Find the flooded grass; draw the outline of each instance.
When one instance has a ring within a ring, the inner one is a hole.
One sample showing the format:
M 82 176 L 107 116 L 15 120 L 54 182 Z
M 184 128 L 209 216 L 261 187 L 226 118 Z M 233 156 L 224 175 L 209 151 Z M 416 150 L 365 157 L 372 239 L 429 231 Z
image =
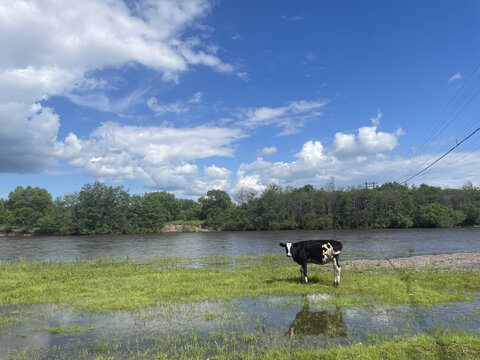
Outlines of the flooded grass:
M 40 328 L 39 331 L 43 332 L 47 332 L 55 334 L 64 334 L 73 333 L 71 334 L 87 331 L 91 331 L 95 328 L 91 327 L 85 327 L 77 325 L 72 325 L 74 326 L 64 327 L 58 327 L 44 328 Z
M 439 330 L 431 334 L 421 334 L 409 337 L 403 336 L 397 336 L 391 339 L 379 336 L 372 336 L 368 342 L 352 344 L 342 346 L 337 344 L 331 345 L 319 344 L 302 345 L 286 340 L 279 343 L 262 342 L 257 334 L 244 334 L 243 338 L 235 334 L 227 334 L 223 332 L 210 333 L 207 338 L 200 338 L 188 333 L 175 335 L 161 340 L 150 338 L 137 339 L 133 341 L 124 341 L 120 339 L 109 342 L 100 342 L 87 348 L 76 346 L 67 347 L 63 346 L 53 348 L 47 353 L 39 353 L 37 349 L 29 348 L 16 353 L 9 354 L 4 359 L 14 360 L 55 358 L 56 359 L 138 359 L 249 359 L 374 359 L 478 359 L 480 352 L 480 339 L 476 336 L 466 332 L 447 330 Z M 147 348 L 139 344 L 150 342 Z
M 410 304 L 426 305 L 445 304 L 450 302 L 471 300 L 470 293 L 480 291 L 480 277 L 477 272 L 472 271 L 425 269 L 421 271 L 411 268 L 390 269 L 386 268 L 354 268 L 343 271 L 341 287 L 333 288 L 333 272 L 330 267 L 309 267 L 309 285 L 300 284 L 298 267 L 280 256 L 264 255 L 223 258 L 203 258 L 204 267 L 190 267 L 194 260 L 177 258 L 138 263 L 130 259 L 122 260 L 108 260 L 78 261 L 74 263 L 38 262 L 0 263 L 0 305 L 27 305 L 53 303 L 70 305 L 77 309 L 85 311 L 133 310 L 170 302 L 185 302 L 271 295 L 324 293 L 334 295 L 323 301 L 328 305 L 346 306 L 367 305 L 387 305 Z
M 410 359 L 415 354 L 414 358 L 449 359 L 475 359 L 479 354 L 479 332 L 480 318 L 465 319 L 459 314 L 472 315 L 478 312 L 479 301 L 434 307 L 407 306 L 367 308 L 363 307 L 345 308 L 316 306 L 314 302 L 324 295 L 281 296 L 169 305 L 133 311 L 116 311 L 105 313 L 90 313 L 78 312 L 59 305 L 40 305 L 24 308 L 3 308 L 1 313 L 14 320 L 30 318 L 29 322 L 13 320 L 4 330 L 8 329 L 8 335 L 0 336 L 0 358 L 7 359 L 214 359 L 271 359 L 364 358 Z
M 475 359 L 480 357 L 480 319 L 477 314 L 480 303 L 480 277 L 478 272 L 428 268 L 349 268 L 342 271 L 342 284 L 337 289 L 333 285 L 333 271 L 330 267 L 309 267 L 309 285 L 300 284 L 298 266 L 282 256 L 263 255 L 258 256 L 182 258 L 165 258 L 149 261 L 103 259 L 68 263 L 38 262 L 0 263 L 0 359 L 236 359 L 377 359 Z

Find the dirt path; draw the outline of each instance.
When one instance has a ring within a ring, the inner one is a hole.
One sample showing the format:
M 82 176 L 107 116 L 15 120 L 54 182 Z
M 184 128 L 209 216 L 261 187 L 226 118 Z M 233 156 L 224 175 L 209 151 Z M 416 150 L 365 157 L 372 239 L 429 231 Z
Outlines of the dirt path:
M 473 270 L 480 271 L 480 253 L 453 253 L 451 254 L 422 255 L 400 258 L 394 258 L 383 260 L 357 260 L 343 261 L 347 268 L 352 267 L 375 266 L 398 267 L 413 267 L 417 268 L 426 267 L 443 267 L 466 270 Z

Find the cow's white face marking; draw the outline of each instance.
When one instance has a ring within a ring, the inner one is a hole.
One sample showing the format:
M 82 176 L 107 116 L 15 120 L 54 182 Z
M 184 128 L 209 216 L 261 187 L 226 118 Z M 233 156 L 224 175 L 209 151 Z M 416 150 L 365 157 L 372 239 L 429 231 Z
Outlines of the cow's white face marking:
M 287 242 L 286 245 L 287 255 L 288 257 L 292 257 L 291 250 L 293 244 L 291 242 Z
M 322 250 L 323 262 L 325 263 L 332 260 L 333 256 L 335 253 L 333 250 L 333 246 L 329 243 L 327 243 L 322 245 Z

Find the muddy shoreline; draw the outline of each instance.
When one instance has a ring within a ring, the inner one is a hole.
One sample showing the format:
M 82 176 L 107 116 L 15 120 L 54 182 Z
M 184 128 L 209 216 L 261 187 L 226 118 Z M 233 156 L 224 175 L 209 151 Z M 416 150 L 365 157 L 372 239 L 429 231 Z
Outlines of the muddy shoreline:
M 343 262 L 347 269 L 353 267 L 375 267 L 377 266 L 399 268 L 400 267 L 412 267 L 416 268 L 429 267 L 440 267 L 465 270 L 471 270 L 480 271 L 480 253 L 452 253 L 448 254 L 422 255 L 416 255 L 408 257 L 403 257 L 380 260 L 349 260 Z

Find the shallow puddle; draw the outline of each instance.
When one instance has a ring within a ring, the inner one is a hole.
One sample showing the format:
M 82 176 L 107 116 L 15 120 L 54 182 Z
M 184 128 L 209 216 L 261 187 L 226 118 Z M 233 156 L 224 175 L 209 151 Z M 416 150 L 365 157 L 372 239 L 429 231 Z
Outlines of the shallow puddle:
M 368 341 L 376 336 L 387 337 L 433 331 L 439 328 L 452 328 L 476 331 L 480 328 L 480 299 L 477 294 L 474 301 L 457 303 L 444 306 L 425 307 L 421 306 L 369 307 L 340 307 L 322 306 L 322 301 L 332 295 L 317 294 L 305 296 L 273 296 L 222 301 L 210 301 L 182 304 L 173 304 L 135 311 L 115 311 L 103 313 L 81 313 L 59 305 L 39 305 L 28 307 L 0 307 L 0 358 L 8 357 L 26 350 L 44 357 L 67 357 L 72 354 L 93 358 L 99 354 L 115 354 L 145 351 L 154 346 L 167 352 L 171 347 L 180 348 L 195 342 L 196 346 L 210 345 L 235 347 L 245 344 L 258 346 L 287 341 L 325 345 L 332 343 L 349 344 Z

